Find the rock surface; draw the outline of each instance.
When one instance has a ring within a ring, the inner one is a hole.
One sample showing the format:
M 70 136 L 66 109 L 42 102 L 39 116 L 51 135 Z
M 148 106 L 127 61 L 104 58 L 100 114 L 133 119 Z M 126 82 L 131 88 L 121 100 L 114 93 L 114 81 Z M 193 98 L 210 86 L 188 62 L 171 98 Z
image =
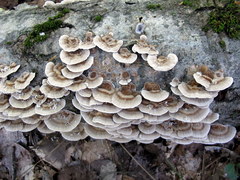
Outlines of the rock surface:
M 82 2 L 66 5 L 72 11 L 64 17 L 64 22 L 71 24 L 74 28 L 61 28 L 53 32 L 50 38 L 44 42 L 35 45 L 24 54 L 22 42 L 25 38 L 28 31 L 36 24 L 47 21 L 48 17 L 53 16 L 57 13 L 56 9 L 44 8 L 22 4 L 16 7 L 14 11 L 3 11 L 0 15 L 1 28 L 0 29 L 0 63 L 16 62 L 22 65 L 17 75 L 26 70 L 37 72 L 37 76 L 33 85 L 39 84 L 44 76 L 44 68 L 49 59 L 56 56 L 55 60 L 59 61 L 59 56 L 60 48 L 58 44 L 58 40 L 61 35 L 67 34 L 83 38 L 85 32 L 89 30 L 99 35 L 112 31 L 117 39 L 123 39 L 125 44 L 130 44 L 140 36 L 135 34 L 135 27 L 141 17 L 145 27 L 144 35 L 145 33 L 152 44 L 154 44 L 161 55 L 166 55 L 169 53 L 174 53 L 179 57 L 179 62 L 175 68 L 168 72 L 155 73 L 144 63 L 139 63 L 138 73 L 143 80 L 142 82 L 149 80 L 155 80 L 163 87 L 169 88 L 169 83 L 173 77 L 183 77 L 186 73 L 185 69 L 195 64 L 203 64 L 208 65 L 212 70 L 223 69 L 225 74 L 234 78 L 234 84 L 216 98 L 212 107 L 214 112 L 220 113 L 220 122 L 240 126 L 240 80 L 239 76 L 240 72 L 240 53 L 239 49 L 240 45 L 240 41 L 230 39 L 224 34 L 219 35 L 212 32 L 204 33 L 201 29 L 206 22 L 210 10 L 199 11 L 195 11 L 191 8 L 179 5 L 180 1 L 176 0 L 166 1 L 157 1 L 162 5 L 162 10 L 147 10 L 146 5 L 150 2 L 146 1 L 129 0 L 127 1 L 92 1 Z M 102 15 L 103 19 L 99 22 L 94 21 L 95 15 Z M 226 48 L 222 49 L 219 44 L 220 40 L 224 40 L 226 44 Z M 139 83 L 138 88 L 143 85 Z

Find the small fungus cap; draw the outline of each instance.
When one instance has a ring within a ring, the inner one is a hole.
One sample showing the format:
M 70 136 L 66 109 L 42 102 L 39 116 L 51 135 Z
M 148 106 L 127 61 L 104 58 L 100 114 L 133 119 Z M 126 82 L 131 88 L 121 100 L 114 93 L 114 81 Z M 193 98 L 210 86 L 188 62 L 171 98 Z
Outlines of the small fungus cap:
M 93 39 L 93 43 L 101 49 L 106 52 L 117 52 L 123 44 L 123 41 L 121 40 L 117 40 L 113 38 L 113 33 L 109 33 L 109 34 L 102 36 L 95 36 Z
M 86 84 L 89 89 L 93 89 L 98 87 L 99 86 L 103 83 L 103 77 L 99 75 L 96 71 L 93 71 L 89 73 L 88 76 L 87 81 L 86 79 Z
M 70 141 L 78 141 L 82 139 L 84 139 L 88 136 L 85 131 L 84 128 L 84 123 L 79 123 L 79 125 L 77 127 L 72 130 L 68 132 L 61 132 L 62 137 L 67 140 Z
M 20 67 L 20 65 L 18 65 L 15 63 L 11 63 L 10 65 L 2 64 L 0 64 L 0 78 L 5 78 L 9 75 L 17 71 Z
M 132 51 L 135 52 L 139 53 L 140 54 L 151 54 L 155 55 L 159 53 L 158 52 L 154 47 L 154 46 L 148 44 L 147 40 L 147 36 L 143 35 L 141 35 L 139 41 L 138 39 L 137 44 L 134 44 L 132 48 Z
M 78 50 L 81 42 L 77 37 L 74 37 L 66 35 L 62 35 L 59 39 L 59 45 L 64 51 L 71 52 Z
M 83 72 L 72 72 L 66 67 L 61 70 L 62 75 L 68 79 L 73 79 L 81 75 L 82 75 Z
M 27 87 L 19 92 L 12 93 L 11 96 L 12 96 L 17 99 L 20 99 L 24 100 L 28 99 L 32 96 L 33 90 L 34 89 L 30 86 Z
M 140 105 L 142 101 L 142 96 L 135 92 L 132 88 L 133 88 L 131 83 L 126 86 L 122 86 L 121 90 L 118 91 L 114 93 L 114 95 L 112 97 L 112 104 L 115 105 L 115 106 L 123 109 L 134 108 Z
M 20 77 L 17 78 L 14 83 L 16 89 L 25 89 L 30 83 L 34 78 L 35 77 L 35 73 L 32 73 L 26 72 L 22 74 L 21 73 Z
M 67 102 L 63 99 L 47 99 L 45 102 L 40 105 L 35 107 L 35 110 L 36 114 L 42 115 L 44 116 L 54 114 L 58 112 L 64 108 L 66 103 Z
M 236 134 L 236 129 L 232 126 L 228 125 L 216 124 L 212 124 L 211 127 L 210 132 L 209 130 L 208 139 L 211 141 L 209 142 L 216 143 L 226 143 L 233 139 Z
M 216 92 L 209 92 L 203 89 L 203 88 L 196 85 L 186 84 L 188 83 L 183 82 L 178 85 L 178 89 L 182 94 L 183 95 L 188 98 L 212 98 L 216 97 L 218 93 Z
M 100 102 L 112 103 L 112 97 L 115 91 L 115 88 L 112 82 L 110 81 L 104 80 L 101 85 L 96 88 L 97 89 L 92 89 L 92 94 L 94 98 L 95 99 Z
M 21 91 L 17 89 L 15 87 L 15 79 L 8 80 L 5 78 L 1 79 L 0 80 L 0 93 L 7 94 L 11 94 L 17 92 Z
M 86 81 L 86 76 L 84 76 L 83 74 L 78 77 L 73 79 L 73 83 L 69 86 L 65 87 L 67 89 L 71 91 L 75 92 L 83 90 L 87 88 Z
M 113 53 L 113 58 L 117 61 L 121 63 L 130 64 L 134 63 L 137 59 L 137 55 L 133 53 L 132 53 L 126 48 L 119 48 L 121 49 L 117 52 Z
M 51 115 L 50 116 L 49 118 L 44 121 L 46 125 L 50 130 L 62 132 L 69 132 L 73 130 L 73 129 L 77 127 L 77 126 L 80 122 L 81 118 L 81 116 L 70 111 L 66 110 L 63 110 L 55 114 Z
M 85 35 L 85 36 L 84 40 L 80 43 L 80 48 L 83 49 L 91 49 L 95 47 L 96 46 L 93 42 L 93 33 L 91 32 L 87 32 Z
M 26 108 L 32 105 L 33 103 L 33 98 L 29 97 L 31 98 L 24 100 L 20 99 L 16 99 L 16 98 L 12 96 L 9 98 L 9 102 L 12 107 L 17 108 L 22 108 L 20 109 L 25 108 Z
M 84 61 L 74 65 L 67 65 L 67 67 L 69 71 L 77 73 L 82 72 L 88 69 L 93 65 L 94 61 L 94 57 L 90 56 L 87 58 L 88 59 Z
M 178 58 L 175 54 L 171 53 L 166 57 L 162 56 L 157 57 L 157 55 L 150 55 L 147 57 L 147 61 L 148 63 L 154 70 L 159 71 L 168 71 L 174 68 L 174 67 L 177 63 L 178 62 Z
M 88 50 L 84 50 L 80 49 L 78 50 L 77 50 L 73 52 L 69 52 L 62 50 L 60 53 L 60 58 L 62 62 L 68 65 L 72 65 L 80 63 L 84 61 L 89 57 L 90 53 L 90 51 Z
M 203 119 L 207 117 L 207 116 L 210 111 L 210 109 L 208 108 L 200 108 L 196 106 L 187 104 L 186 104 L 181 108 L 180 108 L 178 112 L 174 113 L 170 113 L 170 115 L 171 117 L 183 122 L 199 122 L 203 120 Z
M 127 71 L 123 71 L 121 74 L 119 84 L 122 85 L 127 85 L 131 82 L 131 78 L 129 73 Z
M 163 101 L 168 98 L 169 94 L 170 93 L 166 91 L 161 89 L 159 85 L 157 83 L 151 82 L 147 82 L 144 84 L 144 88 L 141 90 L 141 94 L 145 99 L 155 102 L 159 102 Z
M 64 88 L 52 86 L 48 84 L 46 79 L 43 79 L 42 84 L 42 85 L 39 90 L 48 98 L 61 98 L 66 95 L 67 95 L 68 91 L 69 90 L 64 89 Z

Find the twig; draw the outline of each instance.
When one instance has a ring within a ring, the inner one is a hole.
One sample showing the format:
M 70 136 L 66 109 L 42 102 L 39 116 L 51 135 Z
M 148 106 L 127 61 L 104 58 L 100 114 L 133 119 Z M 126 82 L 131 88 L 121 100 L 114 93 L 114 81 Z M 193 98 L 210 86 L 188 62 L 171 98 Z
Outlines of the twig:
M 33 165 L 27 169 L 21 174 L 19 178 L 16 179 L 22 179 L 22 177 L 23 177 L 32 169 L 43 160 L 41 159 L 38 161 Z M 54 149 L 49 152 L 50 153 L 45 156 L 48 157 L 50 155 L 58 148 L 62 145 L 63 141 L 61 143 L 57 145 Z
M 123 145 L 119 143 L 120 145 L 126 152 L 135 162 L 149 177 L 153 180 L 157 180 L 142 166 L 131 154 Z
M 204 180 L 205 166 L 205 150 L 204 148 L 203 154 L 202 163 L 201 176 L 201 180 Z
M 181 173 L 177 171 L 177 168 L 175 168 L 171 161 L 169 159 L 165 158 L 165 162 L 172 170 L 180 179 L 183 179 Z
M 217 158 L 205 167 L 205 170 L 210 167 L 210 166 L 216 162 L 223 157 L 221 157 L 221 156 Z

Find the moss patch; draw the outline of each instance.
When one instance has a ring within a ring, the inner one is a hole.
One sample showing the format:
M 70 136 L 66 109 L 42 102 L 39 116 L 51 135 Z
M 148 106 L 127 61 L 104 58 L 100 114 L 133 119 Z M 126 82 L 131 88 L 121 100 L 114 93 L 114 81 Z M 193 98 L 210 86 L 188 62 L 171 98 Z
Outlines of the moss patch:
M 232 1 L 223 8 L 218 8 L 211 12 L 207 24 L 203 27 L 203 31 L 207 31 L 211 29 L 215 32 L 217 33 L 224 32 L 231 38 L 240 38 L 240 6 L 234 3 L 234 1 L 230 0 Z
M 148 10 L 161 10 L 162 8 L 160 4 L 156 4 L 150 3 L 152 4 L 147 4 L 146 7 Z
M 66 14 L 70 12 L 70 10 L 65 8 L 61 10 L 55 16 L 51 17 L 48 18 L 48 21 L 44 22 L 45 23 L 38 24 L 34 26 L 33 25 L 33 29 L 27 36 L 27 37 L 24 42 L 24 46 L 27 48 L 33 47 L 32 46 L 36 43 L 42 42 L 44 41 L 49 37 L 51 32 L 61 27 L 63 23 L 63 22 L 60 18 L 64 17 Z
M 224 40 L 220 40 L 219 42 L 219 46 L 223 49 L 226 49 L 226 44 Z
M 102 15 L 97 15 L 92 19 L 96 22 L 98 22 L 102 21 L 103 17 Z
M 183 0 L 182 3 L 182 5 L 193 7 L 194 7 L 194 2 L 191 0 Z M 196 1 L 195 2 L 196 4 Z

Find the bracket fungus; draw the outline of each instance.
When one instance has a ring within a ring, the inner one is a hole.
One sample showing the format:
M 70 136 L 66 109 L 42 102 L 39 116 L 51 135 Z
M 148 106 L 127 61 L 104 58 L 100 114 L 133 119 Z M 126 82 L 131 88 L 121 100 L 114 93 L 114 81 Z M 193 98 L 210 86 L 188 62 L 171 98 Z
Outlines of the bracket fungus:
M 117 52 L 123 44 L 123 41 L 121 40 L 117 40 L 113 38 L 113 33 L 109 32 L 111 33 L 109 33 L 105 35 L 99 36 L 95 36 L 93 39 L 93 43 L 98 47 L 104 51 L 107 52 Z
M 166 91 L 161 89 L 159 85 L 157 83 L 151 82 L 147 82 L 144 84 L 144 88 L 141 91 L 141 95 L 146 99 L 153 102 L 160 102 L 168 98 L 169 94 L 170 93 Z
M 119 48 L 121 49 L 117 52 L 114 52 L 113 54 L 113 58 L 117 61 L 121 63 L 127 64 L 131 64 L 135 62 L 137 59 L 137 55 L 133 53 L 132 53 L 126 48 Z
M 171 53 L 166 56 L 168 57 L 153 55 L 148 55 L 147 60 L 147 61 L 150 67 L 151 66 L 154 70 L 159 71 L 168 71 L 174 68 L 178 61 L 178 57 L 175 54 Z
M 80 49 L 91 49 L 97 46 L 93 43 L 93 33 L 91 32 L 87 32 L 85 35 L 85 36 L 84 40 L 80 43 Z
M 132 108 L 136 107 L 140 105 L 142 100 L 142 96 L 138 93 L 133 90 L 130 84 L 129 85 L 123 86 L 122 87 L 122 88 L 114 93 L 112 97 L 112 103 L 117 107 L 124 109 Z
M 59 45 L 64 51 L 71 52 L 78 50 L 80 47 L 80 45 L 81 41 L 76 37 L 66 35 L 62 35 L 59 39 Z
M 236 129 L 230 125 L 214 124 L 219 118 L 219 114 L 212 112 L 210 104 L 220 91 L 230 87 L 233 82 L 232 77 L 225 77 L 222 70 L 212 71 L 205 66 L 194 66 L 189 70 L 187 78 L 188 82 L 182 82 L 175 77 L 170 84 L 172 93 L 161 89 L 158 83 L 165 79 L 158 80 L 154 74 L 160 74 L 155 71 L 168 71 L 175 67 L 178 57 L 174 54 L 170 54 L 166 57 L 159 56 L 155 46 L 148 44 L 146 35 L 141 35 L 139 40 L 133 46 L 131 50 L 122 47 L 124 41 L 113 39 L 113 32 L 102 36 L 96 36 L 91 32 L 87 32 L 83 41 L 76 37 L 65 35 L 60 37 L 59 44 L 62 49 L 60 55 L 61 63 L 48 62 L 45 67 L 45 73 L 48 78 L 43 80 L 41 85 L 33 87 L 29 85 L 35 76 L 35 73 L 24 73 L 19 77 L 7 77 L 18 70 L 20 66 L 13 63 L 9 65 L 0 65 L 0 126 L 10 131 L 30 131 L 36 128 L 44 134 L 59 131 L 64 139 L 71 141 L 78 141 L 89 136 L 96 139 L 106 139 L 122 143 L 126 143 L 135 140 L 141 143 L 151 143 L 159 137 L 181 144 L 200 143 L 208 144 L 225 143 L 231 140 L 236 133 Z M 157 81 L 149 82 L 148 76 L 146 82 L 142 81 L 142 75 L 135 78 L 141 70 L 137 64 L 122 66 L 118 63 L 131 64 L 138 58 L 148 62 L 150 74 L 155 76 L 150 78 Z M 69 112 L 71 105 L 66 97 L 70 92 L 73 97 L 71 103 L 80 113 Z M 142 55 L 138 57 L 136 53 Z
M 127 71 L 123 71 L 120 76 L 119 84 L 122 85 L 127 85 L 131 82 L 131 78 L 129 73 Z
M 89 57 L 90 53 L 90 51 L 89 50 L 85 50 L 79 49 L 73 52 L 69 52 L 62 50 L 60 53 L 60 58 L 62 62 L 68 65 L 72 65 L 80 63 L 84 61 Z
M 0 78 L 5 78 L 9 75 L 17 71 L 20 67 L 20 65 L 18 65 L 15 63 L 11 63 L 10 65 L 2 64 L 0 64 Z

